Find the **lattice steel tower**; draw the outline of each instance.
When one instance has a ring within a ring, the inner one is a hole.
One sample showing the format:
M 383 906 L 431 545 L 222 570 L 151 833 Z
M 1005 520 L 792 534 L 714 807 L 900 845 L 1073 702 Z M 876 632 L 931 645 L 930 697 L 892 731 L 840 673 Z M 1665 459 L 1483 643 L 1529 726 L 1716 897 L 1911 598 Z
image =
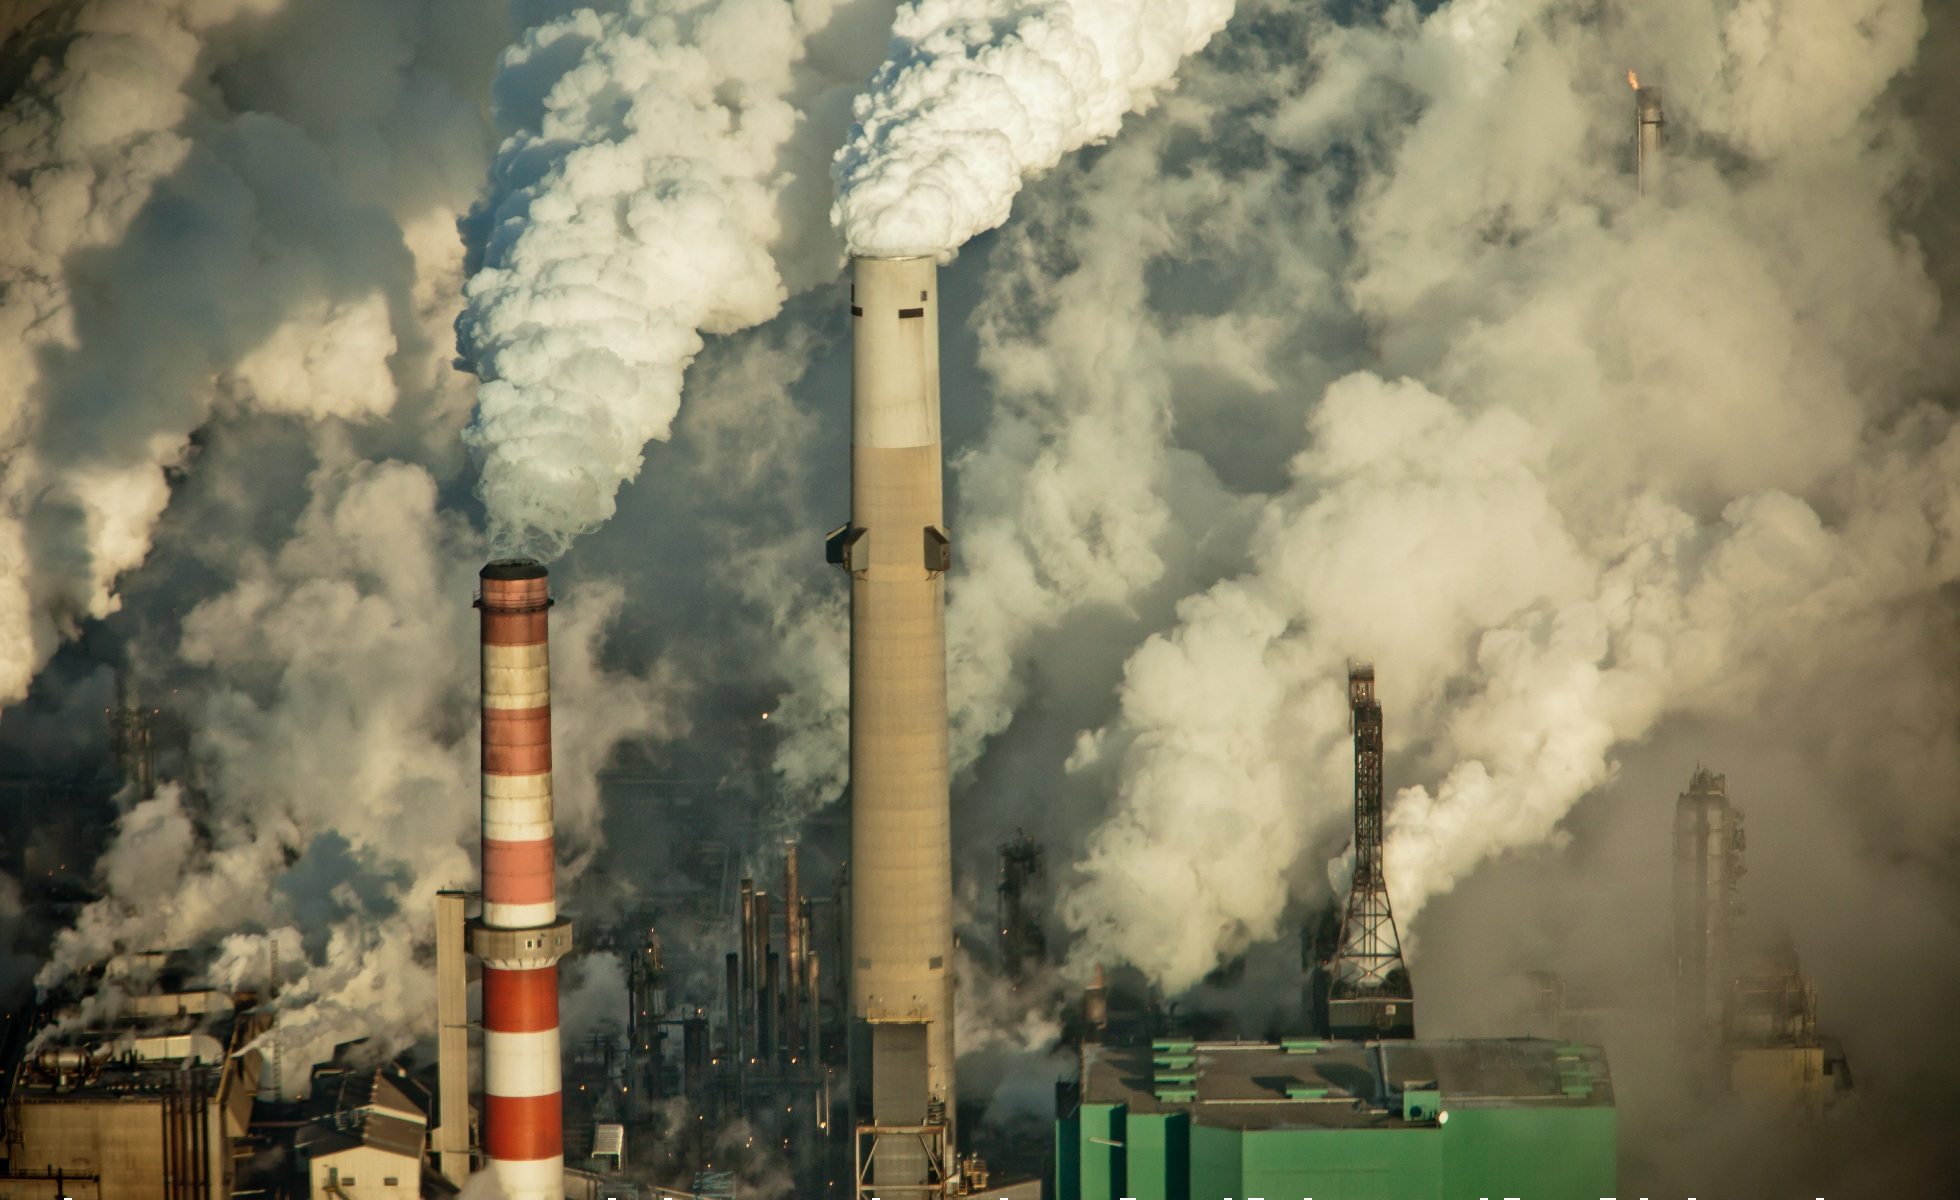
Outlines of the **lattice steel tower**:
M 1383 868 L 1382 709 L 1374 693 L 1373 664 L 1356 660 L 1349 663 L 1349 686 L 1355 769 L 1354 875 L 1335 954 L 1330 964 L 1329 1021 L 1331 1036 L 1354 1038 L 1411 1038 L 1415 1036 L 1412 982 L 1401 953 Z

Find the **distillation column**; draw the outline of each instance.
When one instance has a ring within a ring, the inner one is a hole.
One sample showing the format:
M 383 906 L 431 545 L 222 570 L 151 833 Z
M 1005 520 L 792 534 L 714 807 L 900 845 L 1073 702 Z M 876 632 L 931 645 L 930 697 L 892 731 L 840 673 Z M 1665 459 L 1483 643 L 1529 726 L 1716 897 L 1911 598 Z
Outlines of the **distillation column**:
M 1743 839 L 1740 816 L 1726 795 L 1725 777 L 1698 766 L 1686 791 L 1678 795 L 1673 832 L 1675 848 L 1673 891 L 1677 1018 L 1682 1031 L 1687 1037 L 1719 1042 L 1726 1037 L 1734 978 L 1732 947 L 1737 887 L 1742 870 Z
M 483 1141 L 487 1166 L 511 1200 L 563 1200 L 562 1117 L 557 963 L 571 947 L 571 926 L 556 911 L 547 622 L 550 601 L 546 568 L 530 560 L 499 560 L 480 571 L 482 770 L 482 912 L 471 928 L 472 950 L 483 963 L 484 1084 Z
M 957 1169 L 952 1130 L 954 1111 L 951 872 L 943 574 L 951 558 L 942 513 L 936 266 L 931 258 L 859 259 L 853 261 L 852 522 L 829 537 L 828 557 L 851 575 L 851 981 L 853 1069 L 861 1102 L 855 1121 L 880 1127 L 935 1127 L 943 1134 L 935 1170 L 933 1134 L 880 1140 L 868 1181 L 889 1189 L 950 1184 Z

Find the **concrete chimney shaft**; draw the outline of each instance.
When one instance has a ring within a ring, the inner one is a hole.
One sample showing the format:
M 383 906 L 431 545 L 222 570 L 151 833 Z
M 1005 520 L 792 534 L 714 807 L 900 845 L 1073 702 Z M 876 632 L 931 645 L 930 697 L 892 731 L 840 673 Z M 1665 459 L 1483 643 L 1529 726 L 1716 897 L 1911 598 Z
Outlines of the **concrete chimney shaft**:
M 833 536 L 831 555 L 852 577 L 851 692 L 851 1004 L 871 1056 L 871 1119 L 882 1125 L 917 1125 L 943 1110 L 951 1156 L 955 1089 L 952 1017 L 952 913 L 943 573 L 951 558 L 943 519 L 936 268 L 931 258 L 859 259 L 853 260 L 853 343 L 851 524 Z
M 486 1163 L 510 1200 L 563 1200 L 562 1112 L 557 962 L 571 947 L 571 926 L 556 915 L 548 646 L 549 581 L 544 566 L 527 560 L 504 560 L 488 564 L 480 571 L 482 767 L 482 913 L 471 929 L 473 951 L 483 962 L 484 1090 L 483 1138 Z

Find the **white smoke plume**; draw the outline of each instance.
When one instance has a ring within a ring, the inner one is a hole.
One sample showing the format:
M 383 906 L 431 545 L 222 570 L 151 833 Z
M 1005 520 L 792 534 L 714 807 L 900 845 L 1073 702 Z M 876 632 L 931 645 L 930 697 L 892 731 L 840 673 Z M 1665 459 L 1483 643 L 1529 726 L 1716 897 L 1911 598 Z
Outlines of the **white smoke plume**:
M 913 0 L 896 14 L 891 55 L 854 107 L 855 126 L 835 162 L 837 201 L 831 216 L 854 254 L 884 257 L 950 255 L 975 235 L 1003 224 L 1025 179 L 1055 166 L 1067 153 L 1114 136 L 1126 115 L 1149 106 L 1185 57 L 1203 48 L 1233 13 L 1233 0 L 1059 0 L 1030 4 L 1004 4 L 994 0 Z
M 1183 602 L 1173 628 L 1144 642 L 1124 668 L 1120 715 L 1084 740 L 1071 765 L 1100 777 L 1116 803 L 1092 837 L 1064 913 L 1083 934 L 1079 956 L 1132 960 L 1176 991 L 1246 945 L 1275 935 L 1304 854 L 1341 830 L 1350 791 L 1342 659 L 1372 654 L 1389 718 L 1391 763 L 1418 775 L 1391 803 L 1387 871 L 1404 929 L 1428 901 L 1493 856 L 1558 838 L 1560 822 L 1661 719 L 1757 705 L 1824 640 L 1883 637 L 1870 613 L 1919 609 L 1955 579 L 1953 460 L 1960 444 L 1946 411 L 1920 403 L 1938 308 L 1922 256 L 1891 210 L 1894 182 L 1912 169 L 1910 138 L 1883 90 L 1910 62 L 1921 18 L 1912 4 L 1839 7 L 1740 5 L 1712 32 L 1683 7 L 1648 15 L 1640 40 L 1612 26 L 1561 26 L 1523 4 L 1448 5 L 1426 18 L 1337 33 L 1314 48 L 1312 79 L 1267 122 L 1274 139 L 1301 154 L 1353 139 L 1371 149 L 1347 223 L 1356 241 L 1347 284 L 1391 374 L 1357 374 L 1302 402 L 1307 440 L 1249 542 L 1250 569 Z M 1668 95 L 1676 127 L 1672 193 L 1645 207 L 1633 203 L 1620 153 L 1631 102 L 1618 79 L 1635 46 L 1674 65 Z M 1801 103 L 1790 97 L 1792 59 L 1816 62 Z M 1748 171 L 1718 168 L 1705 148 L 1748 157 Z
M 287 413 L 306 420 L 377 419 L 395 408 L 404 378 L 422 368 L 432 347 L 413 310 L 420 255 L 455 258 L 449 247 L 430 247 L 417 224 L 433 196 L 461 181 L 482 127 L 453 64 L 421 45 L 437 2 L 322 6 L 287 0 L 88 0 L 30 8 L 7 42 L 9 88 L 0 118 L 0 450 L 6 461 L 0 506 L 0 705 L 17 700 L 60 641 L 121 607 L 118 579 L 143 561 L 194 432 L 219 410 Z M 333 79 L 333 101 L 310 84 Z
M 775 317 L 789 293 L 834 274 L 842 258 L 811 191 L 843 129 L 844 81 L 863 69 L 862 50 L 834 42 L 880 6 L 774 0 L 632 0 L 624 4 L 566 8 L 540 19 L 505 56 L 494 92 L 500 122 L 511 129 L 491 171 L 491 195 L 471 218 L 481 240 L 481 263 L 468 281 L 458 343 L 483 383 L 466 440 L 477 455 L 493 543 L 551 558 L 612 515 L 619 487 L 639 474 L 645 443 L 670 437 L 686 371 L 709 335 L 735 332 Z
M 125 814 L 97 870 L 105 893 L 58 939 L 46 982 L 121 951 L 217 944 L 215 974 L 230 986 L 266 982 L 279 942 L 279 1044 L 298 1064 L 324 1060 L 336 1042 L 369 1035 L 400 1050 L 425 1028 L 433 980 L 414 952 L 433 941 L 433 893 L 471 879 L 477 765 L 471 715 L 477 664 L 470 594 L 479 547 L 460 518 L 437 511 L 435 484 L 423 468 L 398 462 L 323 465 L 309 482 L 313 500 L 277 553 L 243 564 L 237 584 L 187 614 L 179 659 L 212 672 L 193 747 L 213 784 L 208 795 L 191 798 L 173 784 Z M 627 680 L 598 667 L 600 634 L 616 621 L 620 590 L 589 584 L 554 610 L 554 704 L 565 716 L 554 737 L 557 833 L 573 864 L 592 847 L 598 823 L 595 775 L 614 745 L 626 737 L 666 736 L 676 730 L 664 672 Z

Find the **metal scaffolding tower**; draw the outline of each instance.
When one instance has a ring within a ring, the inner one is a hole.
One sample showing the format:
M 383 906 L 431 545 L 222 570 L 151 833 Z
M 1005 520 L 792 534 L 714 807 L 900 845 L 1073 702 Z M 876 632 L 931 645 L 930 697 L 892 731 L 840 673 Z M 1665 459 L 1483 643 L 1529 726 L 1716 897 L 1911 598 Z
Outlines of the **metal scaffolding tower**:
M 1330 966 L 1329 1024 L 1332 1037 L 1411 1038 L 1415 1033 L 1412 983 L 1401 953 L 1383 868 L 1382 709 L 1374 694 L 1373 664 L 1357 660 L 1349 663 L 1349 686 L 1355 769 L 1354 874 L 1336 950 Z
M 1009 978 L 1017 982 L 1023 978 L 1028 968 L 1044 961 L 1046 954 L 1045 938 L 1032 892 L 1044 873 L 1043 854 L 1040 845 L 1018 830 L 1017 836 L 999 847 L 999 881 L 997 891 L 997 911 L 1003 967 Z

